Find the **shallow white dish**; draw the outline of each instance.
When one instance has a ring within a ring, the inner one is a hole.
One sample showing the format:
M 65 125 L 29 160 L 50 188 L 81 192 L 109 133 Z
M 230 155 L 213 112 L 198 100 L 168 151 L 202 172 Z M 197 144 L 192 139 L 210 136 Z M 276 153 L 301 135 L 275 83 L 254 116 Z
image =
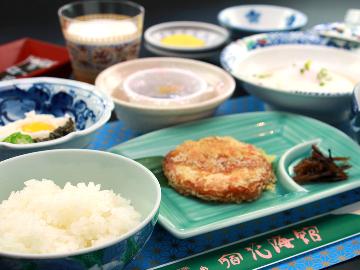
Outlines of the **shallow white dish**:
M 296 85 L 292 90 L 283 90 L 267 86 L 258 82 L 251 78 L 250 74 L 260 73 L 281 67 L 293 64 L 295 62 L 305 62 L 310 59 L 315 62 L 320 62 L 327 68 L 345 76 L 355 84 L 360 80 L 360 55 L 348 50 L 357 50 L 356 46 L 341 42 L 344 47 L 338 48 L 335 47 L 337 44 L 330 40 L 310 33 L 298 32 L 291 32 L 289 33 L 275 33 L 254 35 L 234 42 L 224 49 L 221 55 L 221 63 L 226 70 L 243 83 L 245 90 L 254 95 L 259 97 L 268 104 L 271 109 L 286 111 L 304 114 L 334 124 L 341 122 L 349 117 L 352 88 L 348 91 L 331 91 L 327 90 L 325 85 L 323 91 L 315 91 L 311 89 L 297 89 Z
M 221 49 L 216 49 L 208 51 L 192 52 L 181 52 L 169 50 L 162 49 L 149 45 L 151 44 L 145 43 L 144 46 L 148 51 L 157 56 L 174 57 L 180 58 L 197 59 L 210 59 L 217 58 L 221 51 Z
M 115 112 L 118 118 L 120 119 L 130 128 L 137 131 L 143 132 L 181 123 L 211 116 L 214 113 L 218 106 L 231 96 L 235 89 L 235 81 L 229 74 L 220 68 L 210 64 L 199 61 L 179 58 L 153 57 L 155 58 L 146 58 L 129 61 L 117 64 L 103 71 L 97 78 L 95 83 L 97 88 L 111 95 L 115 104 Z M 168 67 L 183 69 L 190 71 L 194 73 L 206 82 L 208 87 L 213 89 L 213 97 L 197 103 L 165 107 L 155 105 L 143 104 L 136 104 L 129 101 L 123 93 L 123 84 L 125 79 L 130 75 L 140 70 L 156 68 L 170 68 Z
M 192 21 L 177 21 L 173 22 L 168 22 L 155 25 L 147 29 L 144 34 L 145 41 L 152 46 L 159 49 L 163 49 L 178 52 L 201 52 L 215 49 L 220 47 L 226 43 L 229 38 L 229 34 L 226 29 L 216 25 L 208 23 Z M 167 45 L 162 43 L 162 39 L 175 34 L 183 34 L 190 35 L 204 42 L 203 46 L 196 47 L 192 46 L 181 46 Z
M 306 25 L 307 21 L 307 16 L 303 13 L 297 10 L 286 7 L 271 5 L 240 5 L 227 8 L 221 11 L 218 15 L 218 20 L 221 25 L 232 30 L 236 30 L 250 34 L 266 32 L 283 31 L 296 30 Z

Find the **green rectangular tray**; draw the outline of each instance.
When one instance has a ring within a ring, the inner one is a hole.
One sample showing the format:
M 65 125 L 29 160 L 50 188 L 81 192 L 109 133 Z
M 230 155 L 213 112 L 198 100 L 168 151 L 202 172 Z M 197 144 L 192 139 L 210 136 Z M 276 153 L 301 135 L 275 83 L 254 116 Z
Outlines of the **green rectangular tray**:
M 306 204 L 346 191 L 360 187 L 360 147 L 355 142 L 342 132 L 322 122 L 309 118 L 293 114 L 270 112 L 257 112 L 218 117 L 155 131 L 128 141 L 112 148 L 109 151 L 135 159 L 157 156 L 163 156 L 178 145 L 189 139 L 196 140 L 208 136 L 231 136 L 239 140 L 253 144 L 263 149 L 269 154 L 277 156 L 274 166 L 278 179 L 277 163 L 282 154 L 290 148 L 300 143 L 317 138 L 322 138 L 320 148 L 324 150 L 331 148 L 334 156 L 349 156 L 352 167 L 349 171 L 349 179 L 341 182 L 310 184 L 304 186 L 305 191 L 292 189 L 281 181 L 277 182 L 275 191 L 265 191 L 259 199 L 253 202 L 238 204 L 225 204 L 203 201 L 195 198 L 182 196 L 168 186 L 162 185 L 162 198 L 160 210 L 159 221 L 168 231 L 178 238 L 186 238 L 212 231 L 269 215 Z

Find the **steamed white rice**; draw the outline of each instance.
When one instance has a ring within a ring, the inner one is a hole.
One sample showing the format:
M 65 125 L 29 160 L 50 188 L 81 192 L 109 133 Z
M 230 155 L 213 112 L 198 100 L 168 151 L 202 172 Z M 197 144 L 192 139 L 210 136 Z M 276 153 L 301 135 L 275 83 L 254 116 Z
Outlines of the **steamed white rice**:
M 117 238 L 132 229 L 140 223 L 140 214 L 131 206 L 129 201 L 116 194 L 111 190 L 100 190 L 100 185 L 96 185 L 92 182 L 86 184 L 81 182 L 75 186 L 67 182 L 63 189 L 50 180 L 44 179 L 40 181 L 34 179 L 25 182 L 25 187 L 22 191 L 12 192 L 9 198 L 0 204 L 0 251 L 9 252 L 40 254 L 68 252 L 98 245 Z

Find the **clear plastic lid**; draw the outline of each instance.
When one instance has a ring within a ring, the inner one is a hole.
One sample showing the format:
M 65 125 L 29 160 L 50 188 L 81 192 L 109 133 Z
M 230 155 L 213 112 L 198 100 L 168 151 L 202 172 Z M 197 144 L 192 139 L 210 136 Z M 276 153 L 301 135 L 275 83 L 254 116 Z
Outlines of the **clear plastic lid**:
M 212 92 L 205 81 L 194 73 L 187 70 L 176 68 L 153 68 L 139 71 L 132 74 L 126 78 L 123 85 L 124 91 L 130 102 L 142 104 L 147 104 L 167 106 L 196 103 L 207 99 Z

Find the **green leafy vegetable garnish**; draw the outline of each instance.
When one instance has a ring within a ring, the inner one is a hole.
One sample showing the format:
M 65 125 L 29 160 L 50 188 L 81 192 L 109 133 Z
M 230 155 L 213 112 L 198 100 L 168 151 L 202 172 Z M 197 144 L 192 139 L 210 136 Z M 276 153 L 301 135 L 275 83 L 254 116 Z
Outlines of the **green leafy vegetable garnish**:
M 3 142 L 6 142 L 14 144 L 27 144 L 34 143 L 34 142 L 31 136 L 23 134 L 19 132 L 17 132 L 10 135 L 3 140 Z
M 307 60 L 304 64 L 304 66 L 300 69 L 300 73 L 303 74 L 307 71 L 309 71 L 311 67 L 312 62 L 311 60 Z
M 322 86 L 324 86 L 326 82 L 331 80 L 331 76 L 329 74 L 327 69 L 325 68 L 323 68 L 318 72 L 317 77 L 318 82 L 319 80 L 319 85 Z
M 254 76 L 260 79 L 264 79 L 272 76 L 272 74 L 270 73 L 265 73 L 261 74 L 255 74 Z

